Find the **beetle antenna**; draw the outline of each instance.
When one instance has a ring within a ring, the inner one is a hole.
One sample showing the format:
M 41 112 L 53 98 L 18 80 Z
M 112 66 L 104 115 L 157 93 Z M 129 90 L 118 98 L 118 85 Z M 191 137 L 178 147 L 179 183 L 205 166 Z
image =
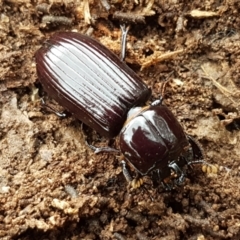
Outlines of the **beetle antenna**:
M 160 93 L 161 93 L 160 100 L 162 102 L 164 98 L 166 90 L 166 86 L 169 82 L 170 81 L 170 77 L 171 77 L 174 71 L 173 71 L 171 72 L 170 72 L 167 78 L 163 83 L 161 86 Z
M 170 80 L 171 79 L 169 79 L 172 74 L 173 74 L 173 70 L 169 75 L 167 79 L 163 82 L 160 88 L 160 97 L 159 99 L 154 101 L 155 102 L 152 102 L 151 106 L 161 105 L 165 96 L 166 88 L 167 85 Z
M 220 169 L 224 169 L 227 171 L 229 171 L 229 169 L 225 167 L 218 166 L 217 164 L 213 164 L 209 163 L 205 160 L 206 158 L 203 150 L 200 144 L 196 139 L 189 135 L 187 135 L 189 143 L 190 143 L 191 147 L 191 160 L 186 160 L 187 162 L 187 166 L 191 166 L 190 167 L 195 164 L 202 164 L 202 171 L 206 173 L 212 173 L 216 174 L 219 170 Z

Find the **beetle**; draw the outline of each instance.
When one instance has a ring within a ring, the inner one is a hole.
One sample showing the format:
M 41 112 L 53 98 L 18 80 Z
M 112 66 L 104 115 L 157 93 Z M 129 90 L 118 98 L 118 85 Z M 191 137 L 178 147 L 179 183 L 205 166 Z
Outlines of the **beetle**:
M 123 172 L 127 180 L 132 181 L 135 188 L 142 184 L 141 177 L 147 175 L 156 176 L 165 187 L 170 189 L 183 183 L 188 167 L 194 163 L 203 162 L 203 152 L 198 142 L 186 134 L 174 115 L 166 106 L 162 104 L 162 99 L 155 100 L 149 106 L 145 106 L 146 101 L 151 97 L 151 90 L 141 80 L 136 73 L 107 48 L 92 38 L 79 33 L 69 32 L 61 32 L 54 35 L 35 54 L 38 79 L 47 93 L 61 105 L 70 112 L 78 119 L 105 137 L 111 139 L 117 137 L 117 145 L 124 158 L 129 164 L 133 166 L 137 173 L 137 177 L 133 180 L 127 169 L 125 162 L 123 162 Z

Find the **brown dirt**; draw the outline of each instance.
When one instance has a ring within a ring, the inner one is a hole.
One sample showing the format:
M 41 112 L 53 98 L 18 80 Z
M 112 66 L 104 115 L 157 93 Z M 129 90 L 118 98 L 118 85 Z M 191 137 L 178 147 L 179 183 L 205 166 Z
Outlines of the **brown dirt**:
M 239 178 L 240 144 L 239 88 L 240 84 L 240 37 L 239 33 L 240 19 L 240 0 L 208 1 L 193 0 L 189 1 L 139 1 L 109 0 L 95 1 L 53 0 L 51 5 L 43 5 L 41 1 L 19 0 L 7 0 L 0 3 L 0 117 L 0 238 L 5 239 L 160 239 L 168 240 L 179 239 L 240 239 L 240 182 Z M 128 36 L 127 55 L 126 61 L 153 90 L 152 100 L 159 97 L 161 83 L 168 78 L 169 82 L 164 103 L 169 106 L 183 126 L 186 132 L 196 137 L 202 145 L 209 163 L 218 164 L 223 170 L 215 174 L 204 174 L 199 167 L 194 168 L 183 186 L 169 192 L 148 186 L 149 193 L 139 189 L 135 190 L 129 189 L 122 173 L 119 161 L 115 156 L 107 154 L 96 155 L 85 145 L 84 135 L 79 122 L 71 117 L 61 119 L 51 113 L 43 111 L 40 103 L 33 92 L 37 82 L 34 53 L 54 32 L 75 30 L 82 33 L 89 33 L 117 54 L 120 54 L 120 34 L 119 21 L 114 19 L 116 11 L 131 12 L 127 17 L 131 23 L 131 29 Z M 150 195 L 154 198 L 152 202 Z

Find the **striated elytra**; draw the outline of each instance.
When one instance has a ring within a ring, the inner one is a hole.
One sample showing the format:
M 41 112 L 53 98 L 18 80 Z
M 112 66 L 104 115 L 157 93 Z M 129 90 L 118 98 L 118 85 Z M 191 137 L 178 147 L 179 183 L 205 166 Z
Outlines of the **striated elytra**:
M 48 94 L 77 118 L 107 138 L 113 138 L 119 133 L 125 121 L 129 109 L 134 106 L 144 104 L 151 94 L 151 92 L 143 82 L 139 78 L 133 70 L 132 70 L 114 54 L 101 44 L 88 36 L 70 32 L 56 33 L 36 54 L 37 72 L 39 80 Z
M 152 175 L 157 176 L 161 183 L 170 188 L 176 184 L 180 185 L 184 180 L 187 168 L 190 164 L 203 161 L 203 155 L 199 144 L 192 138 L 186 135 L 172 112 L 158 100 L 154 101 L 150 106 L 142 107 L 151 95 L 151 91 L 131 69 L 113 53 L 97 41 L 85 35 L 71 32 L 62 32 L 54 34 L 47 43 L 37 51 L 36 56 L 37 70 L 38 78 L 46 92 L 61 105 L 74 115 L 78 119 L 101 134 L 103 137 L 112 138 L 118 136 L 117 140 L 118 146 L 125 159 L 136 169 L 138 177 L 145 175 Z

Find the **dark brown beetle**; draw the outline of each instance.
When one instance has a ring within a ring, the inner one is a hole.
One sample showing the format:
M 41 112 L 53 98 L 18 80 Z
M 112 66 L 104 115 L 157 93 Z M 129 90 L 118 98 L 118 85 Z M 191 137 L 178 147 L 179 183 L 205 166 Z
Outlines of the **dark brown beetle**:
M 154 101 L 150 106 L 142 107 L 151 95 L 151 91 L 129 67 L 115 55 L 100 43 L 87 36 L 77 33 L 69 32 L 55 34 L 36 54 L 37 72 L 39 80 L 48 94 L 81 121 L 107 138 L 113 138 L 118 135 L 118 143 L 120 151 L 132 166 L 137 170 L 138 176 L 142 176 L 151 174 L 157 175 L 160 181 L 167 187 L 172 188 L 175 184 L 179 185 L 183 182 L 188 165 L 203 161 L 203 155 L 200 147 L 194 139 L 184 133 L 183 129 L 169 109 L 162 104 L 161 100 Z M 128 180 L 132 180 L 124 163 L 123 170 L 125 176 Z M 139 186 L 140 182 L 136 180 L 134 186 Z M 165 179 L 172 179 L 170 183 Z

